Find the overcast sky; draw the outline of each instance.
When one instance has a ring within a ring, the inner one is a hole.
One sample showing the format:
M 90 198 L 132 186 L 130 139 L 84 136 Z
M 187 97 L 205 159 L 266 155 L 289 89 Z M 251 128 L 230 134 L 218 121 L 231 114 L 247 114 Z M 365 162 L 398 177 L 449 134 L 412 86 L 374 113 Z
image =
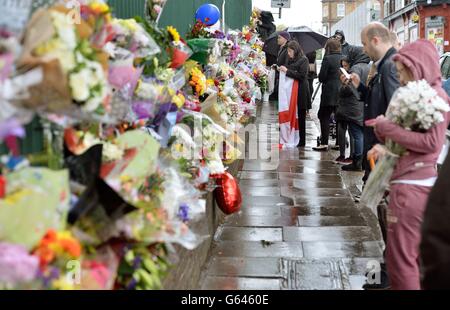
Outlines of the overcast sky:
M 300 26 L 304 25 L 312 28 L 317 31 L 322 31 L 322 5 L 321 0 L 291 0 L 291 9 L 282 9 L 282 19 L 280 20 L 277 15 L 274 14 L 275 22 L 277 25 L 282 24 L 289 26 Z M 278 9 L 274 8 L 271 8 L 271 0 L 253 0 L 253 6 L 259 8 L 263 10 L 269 10 L 273 12 L 278 12 Z

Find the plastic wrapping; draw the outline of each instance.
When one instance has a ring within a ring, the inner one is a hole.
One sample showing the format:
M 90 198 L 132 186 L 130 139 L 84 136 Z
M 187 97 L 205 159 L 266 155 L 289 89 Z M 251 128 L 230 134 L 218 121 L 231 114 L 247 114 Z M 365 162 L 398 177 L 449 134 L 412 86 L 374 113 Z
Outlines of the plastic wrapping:
M 112 42 L 118 47 L 124 48 L 132 52 L 136 58 L 144 58 L 153 56 L 161 52 L 161 49 L 151 36 L 150 34 L 146 32 L 142 26 L 133 19 L 114 19 L 113 22 L 113 28 L 116 36 Z
M 368 180 L 365 185 L 364 190 L 361 197 L 361 204 L 363 204 L 370 208 L 375 215 L 378 216 L 377 208 L 379 204 L 382 200 L 384 196 L 386 191 L 389 187 L 390 182 L 396 165 L 399 158 L 400 157 L 389 152 L 385 156 L 380 159 L 377 163 L 374 170 L 372 171 Z

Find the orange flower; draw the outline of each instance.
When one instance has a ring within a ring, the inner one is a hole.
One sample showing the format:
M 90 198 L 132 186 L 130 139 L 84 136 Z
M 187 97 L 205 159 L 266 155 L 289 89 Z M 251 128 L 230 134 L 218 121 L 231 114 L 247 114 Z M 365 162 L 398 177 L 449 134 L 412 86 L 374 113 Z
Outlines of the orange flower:
M 47 247 L 41 247 L 43 248 L 38 248 L 33 254 L 39 257 L 40 265 L 41 267 L 45 267 L 46 266 L 54 260 L 56 255 L 55 255 L 54 251 Z
M 79 242 L 77 240 L 73 239 L 64 239 L 60 241 L 60 244 L 64 251 L 68 253 L 71 257 L 76 258 L 80 257 L 81 255 L 81 246 Z
M 81 256 L 82 250 L 81 244 L 74 238 L 72 236 L 70 232 L 61 232 L 59 233 L 54 230 L 49 230 L 39 243 L 38 247 L 35 249 L 34 254 L 38 256 L 40 260 L 41 267 L 44 267 L 54 261 L 57 257 L 57 256 L 66 254 L 73 258 L 77 258 Z

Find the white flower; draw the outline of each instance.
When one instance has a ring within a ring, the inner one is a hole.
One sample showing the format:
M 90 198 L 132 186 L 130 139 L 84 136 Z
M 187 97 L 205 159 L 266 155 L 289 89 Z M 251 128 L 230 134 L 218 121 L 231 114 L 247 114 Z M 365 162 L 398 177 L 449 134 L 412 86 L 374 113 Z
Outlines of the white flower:
M 195 144 L 193 139 L 189 133 L 181 126 L 177 125 L 175 125 L 172 131 L 172 136 L 177 138 L 178 141 L 185 146 L 191 148 L 195 148 L 196 145 Z
M 75 49 L 77 44 L 77 40 L 74 25 L 70 23 L 66 17 L 66 15 L 55 11 L 51 11 L 51 16 L 58 35 L 59 37 L 69 49 Z
M 115 144 L 109 143 L 103 143 L 103 158 L 107 161 L 112 161 L 119 160 L 123 157 L 124 153 L 124 151 Z
M 148 83 L 143 82 L 139 83 L 138 89 L 136 91 L 136 95 L 141 98 L 145 99 L 149 99 L 154 98 L 158 96 L 158 92 L 157 88 L 150 84 Z
M 90 90 L 89 86 L 87 82 L 87 78 L 89 74 L 88 70 L 86 69 L 85 69 L 81 71 L 80 72 L 71 74 L 70 77 L 69 81 L 72 92 L 72 96 L 75 101 L 82 102 L 86 101 L 89 98 L 90 94 Z
M 450 110 L 449 106 L 425 80 L 409 82 L 408 85 L 399 89 L 394 95 L 389 108 L 386 114 L 389 119 L 398 124 L 406 128 L 416 127 L 427 130 L 436 124 L 437 124 L 445 120 L 444 113 Z
M 211 174 L 223 174 L 225 171 L 225 169 L 222 161 L 219 157 L 219 159 L 207 161 L 207 166 L 210 171 Z

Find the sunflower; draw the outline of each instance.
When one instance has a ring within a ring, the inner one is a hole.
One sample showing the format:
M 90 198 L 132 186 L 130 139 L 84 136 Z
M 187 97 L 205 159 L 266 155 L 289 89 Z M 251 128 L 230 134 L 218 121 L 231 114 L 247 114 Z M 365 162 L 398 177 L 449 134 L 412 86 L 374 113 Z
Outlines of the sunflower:
M 176 43 L 180 41 L 180 35 L 177 30 L 177 29 L 172 26 L 168 26 L 167 29 L 167 30 L 171 37 L 174 43 L 175 41 Z

